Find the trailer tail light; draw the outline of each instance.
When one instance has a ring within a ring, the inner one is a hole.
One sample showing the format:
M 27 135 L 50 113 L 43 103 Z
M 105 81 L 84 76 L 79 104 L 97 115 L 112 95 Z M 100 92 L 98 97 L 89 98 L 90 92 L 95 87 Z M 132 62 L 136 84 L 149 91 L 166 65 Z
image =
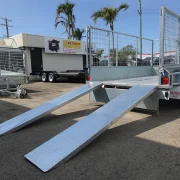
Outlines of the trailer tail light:
M 169 78 L 165 77 L 166 78 L 162 78 L 162 85 L 166 85 L 169 84 Z
M 90 81 L 90 76 L 89 74 L 86 78 L 87 81 Z

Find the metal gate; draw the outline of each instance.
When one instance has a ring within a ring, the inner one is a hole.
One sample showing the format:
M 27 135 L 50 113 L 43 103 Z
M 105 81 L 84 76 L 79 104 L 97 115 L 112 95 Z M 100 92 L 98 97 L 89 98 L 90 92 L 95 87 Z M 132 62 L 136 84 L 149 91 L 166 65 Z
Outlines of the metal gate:
M 87 65 L 89 62 L 89 66 L 148 66 L 153 65 L 153 51 L 154 41 L 151 39 L 144 38 L 140 38 L 140 37 L 127 34 L 118 32 L 114 32 L 94 27 L 87 27 L 87 45 L 88 49 L 87 54 Z M 140 48 L 140 43 L 142 39 L 142 52 Z
M 168 65 L 172 65 L 179 64 L 180 62 L 180 16 L 170 10 L 164 6 L 162 6 L 161 11 L 161 16 L 160 14 L 161 19 L 160 24 L 160 58 L 161 66 Z

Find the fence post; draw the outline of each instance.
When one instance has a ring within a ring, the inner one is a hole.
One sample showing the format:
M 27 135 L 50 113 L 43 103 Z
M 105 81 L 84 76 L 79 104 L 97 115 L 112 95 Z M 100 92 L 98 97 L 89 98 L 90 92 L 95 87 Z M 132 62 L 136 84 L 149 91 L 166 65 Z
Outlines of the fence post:
M 177 50 L 176 55 L 177 53 L 177 64 L 180 64 L 180 18 L 178 18 L 178 35 L 177 46 Z
M 90 28 L 86 27 L 86 68 L 89 69 L 88 62 L 89 57 L 87 56 L 89 56 L 88 49 L 88 45 L 89 39 L 88 41 L 89 35 L 88 33 L 89 29 Z
M 118 32 L 117 34 L 117 40 L 116 53 L 116 66 L 118 66 Z
M 89 28 L 89 43 L 88 47 L 89 53 L 89 63 L 88 61 L 89 65 L 89 72 L 90 74 L 92 64 L 90 63 L 92 63 L 91 54 L 91 28 Z
M 27 75 L 28 77 L 29 72 L 27 58 L 27 49 L 26 49 L 22 51 L 23 55 L 23 59 L 25 68 L 24 67 L 25 71 L 25 73 L 24 71 L 25 75 Z
M 165 10 L 163 5 L 161 9 L 160 20 L 161 18 L 160 27 L 160 55 L 159 62 L 159 66 L 164 66 L 164 32 L 165 18 L 165 11 L 164 13 Z
M 136 38 L 136 67 L 138 64 L 137 65 L 138 56 L 138 38 Z
M 11 61 L 10 63 L 11 59 L 11 54 L 9 50 L 9 71 L 11 71 Z
M 151 62 L 151 66 L 153 66 L 154 56 L 154 40 L 152 40 L 152 51 Z
M 110 65 L 110 32 L 108 32 L 108 68 Z
M 0 77 L 1 75 L 1 70 L 2 66 L 1 63 L 2 65 L 2 60 L 0 56 Z M 1 52 L 0 51 L 0 53 L 1 53 Z

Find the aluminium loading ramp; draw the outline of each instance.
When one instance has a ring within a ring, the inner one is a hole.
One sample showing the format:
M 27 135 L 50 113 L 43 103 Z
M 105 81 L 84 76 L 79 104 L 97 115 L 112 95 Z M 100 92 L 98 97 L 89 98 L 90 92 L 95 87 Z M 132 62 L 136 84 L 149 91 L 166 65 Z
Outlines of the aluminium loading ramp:
M 153 93 L 156 89 L 156 86 L 137 85 L 126 91 L 114 99 L 86 117 L 80 121 L 73 125 L 45 143 L 35 149 L 29 153 L 25 155 L 25 159 L 26 158 L 44 172 L 46 172 L 65 162 L 82 149 L 111 126 L 114 123 L 132 109 L 143 100 Z
M 4 122 L 5 123 L 0 124 L 0 136 L 12 132 L 19 130 L 21 128 L 22 128 L 46 115 L 67 104 L 80 97 L 88 93 L 101 87 L 102 85 L 102 83 L 97 84 L 92 86 L 89 82 L 89 84 L 84 85 L 70 92 L 56 98 L 50 101 L 35 108 L 24 113 L 9 120 Z

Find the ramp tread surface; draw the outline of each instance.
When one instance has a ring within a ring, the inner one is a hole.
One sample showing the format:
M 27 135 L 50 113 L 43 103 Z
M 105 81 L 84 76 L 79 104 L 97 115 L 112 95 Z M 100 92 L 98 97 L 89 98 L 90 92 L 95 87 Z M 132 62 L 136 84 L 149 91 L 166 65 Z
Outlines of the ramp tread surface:
M 81 86 L 81 87 L 74 90 L 58 97 L 48 102 L 37 107 L 22 114 L 0 124 L 0 135 L 3 135 L 8 133 L 13 132 L 35 121 L 48 114 L 65 105 L 82 96 L 100 87 L 101 87 L 102 83 L 100 83 L 95 86 L 92 86 L 88 84 Z
M 48 141 L 35 149 L 26 155 L 25 156 L 27 159 L 39 168 L 44 172 L 46 172 L 59 165 L 63 163 L 69 159 L 88 144 L 94 139 L 101 134 L 120 118 L 124 115 L 139 103 L 151 94 L 156 90 L 156 86 L 144 86 L 138 85 L 126 91 L 105 105 L 83 119 Z

